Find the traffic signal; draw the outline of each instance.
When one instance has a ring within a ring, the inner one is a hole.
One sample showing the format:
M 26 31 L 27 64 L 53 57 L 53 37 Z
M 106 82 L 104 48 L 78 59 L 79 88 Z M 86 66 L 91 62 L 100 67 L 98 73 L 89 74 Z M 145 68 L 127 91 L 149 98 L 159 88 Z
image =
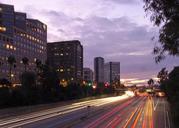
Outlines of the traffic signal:
M 88 86 L 92 86 L 92 83 L 90 82 L 89 81 Z
M 109 83 L 107 82 L 103 85 L 106 87 L 110 86 L 109 85 Z

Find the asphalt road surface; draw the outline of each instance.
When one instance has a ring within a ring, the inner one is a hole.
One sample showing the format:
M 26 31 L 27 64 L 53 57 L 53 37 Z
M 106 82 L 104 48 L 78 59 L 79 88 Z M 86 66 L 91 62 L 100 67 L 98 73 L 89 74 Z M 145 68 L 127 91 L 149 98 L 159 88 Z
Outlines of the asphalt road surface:
M 75 103 L 68 105 L 60 107 L 45 110 L 28 114 L 18 116 L 14 117 L 10 117 L 0 120 L 0 128 L 16 128 L 14 127 L 23 128 L 172 128 L 172 126 L 169 109 L 168 104 L 165 98 L 145 97 L 139 97 L 129 96 L 126 94 L 121 96 L 105 98 Z

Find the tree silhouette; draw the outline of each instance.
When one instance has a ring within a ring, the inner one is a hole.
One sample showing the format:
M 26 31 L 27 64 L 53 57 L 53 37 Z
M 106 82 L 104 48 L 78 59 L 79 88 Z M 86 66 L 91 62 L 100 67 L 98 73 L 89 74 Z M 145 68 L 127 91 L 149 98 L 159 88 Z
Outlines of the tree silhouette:
M 16 60 L 14 56 L 12 55 L 11 54 L 8 58 L 8 60 L 7 60 L 10 67 L 9 72 L 10 82 L 12 80 L 11 78 L 12 76 L 11 77 L 12 73 L 12 67 L 16 68 L 14 67 L 16 67 L 15 62 L 16 64 Z
M 40 69 L 42 65 L 42 64 L 41 60 L 37 59 L 35 62 L 37 69 Z
M 166 68 L 162 68 L 160 72 L 159 72 L 157 76 L 159 79 L 159 83 L 161 84 L 167 80 L 168 78 L 168 70 L 167 72 Z
M 153 79 L 149 79 L 148 84 L 150 87 L 154 85 L 154 80 Z
M 0 62 L 0 68 L 3 64 L 2 60 L 1 59 Z
M 3 64 L 2 60 L 0 60 L 0 69 Z M 0 75 L 1 77 L 1 73 Z
M 27 65 L 29 64 L 29 59 L 27 57 L 23 57 L 22 60 L 23 65 L 24 63 L 24 67 L 25 73 L 27 69 Z
M 157 63 L 161 61 L 161 60 L 165 58 L 166 53 L 170 55 L 177 56 L 179 55 L 179 15 L 179 1 L 177 0 L 143 0 L 145 4 L 144 9 L 145 7 L 145 11 L 151 14 L 151 21 L 155 23 L 153 24 L 157 26 L 163 25 L 162 26 L 159 31 L 159 38 L 158 42 L 160 42 L 160 44 L 159 46 L 155 46 L 154 51 L 155 56 L 156 54 L 155 60 Z

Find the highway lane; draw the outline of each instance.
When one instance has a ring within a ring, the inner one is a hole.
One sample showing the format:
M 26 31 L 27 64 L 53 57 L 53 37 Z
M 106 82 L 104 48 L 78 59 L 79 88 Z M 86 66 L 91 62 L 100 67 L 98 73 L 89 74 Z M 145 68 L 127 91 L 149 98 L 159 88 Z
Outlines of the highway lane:
M 155 97 L 155 99 L 157 102 L 156 106 L 155 104 L 154 115 L 154 127 L 157 128 L 173 128 L 173 126 L 171 118 L 169 109 L 169 105 L 165 98 L 158 98 L 156 99 Z
M 90 111 L 89 113 L 87 107 L 83 109 L 81 109 L 77 111 L 72 112 L 65 115 L 57 116 L 56 117 L 45 120 L 44 120 L 37 122 L 36 122 L 22 126 L 22 127 L 29 128 L 35 128 L 39 127 L 48 128 L 57 128 L 55 127 L 64 128 L 71 127 L 86 121 L 87 120 L 92 118 L 93 119 L 97 117 L 105 112 L 110 110 L 117 105 L 125 103 L 132 102 L 133 99 L 134 101 L 134 98 L 125 99 L 121 100 L 113 100 L 118 97 L 112 97 L 114 98 L 110 99 L 110 104 L 109 102 L 105 104 L 101 105 L 100 104 L 96 102 L 97 105 L 95 106 L 90 107 Z
M 169 114 L 169 109 L 168 104 L 165 98 L 145 97 L 143 98 L 137 98 L 127 105 L 127 104 L 123 106 L 124 105 L 119 105 L 118 108 L 120 109 L 112 109 L 107 113 L 102 116 L 97 118 L 97 119 L 90 120 L 90 122 L 84 122 L 75 126 L 71 127 L 74 128 L 172 128 L 172 125 L 171 120 Z
M 134 97 L 130 98 L 127 94 L 122 96 L 114 97 L 92 100 L 83 102 L 75 103 L 61 107 L 39 112 L 40 113 L 31 113 L 30 115 L 26 115 L 10 120 L 6 120 L 0 121 L 0 127 L 5 128 L 12 128 L 16 127 L 29 128 L 83 128 L 172 128 L 171 118 L 170 117 L 168 104 L 165 98 L 145 97 Z
M 90 124 L 84 127 L 87 128 L 107 128 L 116 127 L 121 124 L 122 121 L 125 121 L 125 117 L 135 109 L 139 107 L 142 100 L 144 100 L 144 98 L 136 98 L 123 104 L 118 106 L 107 113 L 101 117 L 94 121 Z
M 69 113 L 78 112 L 78 110 L 81 110 L 85 112 L 86 106 L 91 106 L 96 107 L 101 106 L 118 101 L 124 100 L 129 98 L 129 97 L 126 93 L 126 95 L 114 97 L 111 97 L 99 99 L 86 101 L 82 102 L 74 103 L 73 104 L 60 107 L 50 109 L 41 111 L 40 112 L 36 112 L 29 114 L 27 114 L 15 117 L 8 118 L 1 120 L 0 121 L 0 127 L 5 128 L 9 128 L 9 127 L 13 128 L 14 127 L 25 126 L 25 127 L 29 124 L 33 124 L 34 122 L 38 122 L 42 120 L 45 121 L 54 117 L 60 117 L 64 115 Z M 80 118 L 80 114 L 78 114 L 79 116 Z M 62 121 L 63 122 L 64 122 L 63 118 Z

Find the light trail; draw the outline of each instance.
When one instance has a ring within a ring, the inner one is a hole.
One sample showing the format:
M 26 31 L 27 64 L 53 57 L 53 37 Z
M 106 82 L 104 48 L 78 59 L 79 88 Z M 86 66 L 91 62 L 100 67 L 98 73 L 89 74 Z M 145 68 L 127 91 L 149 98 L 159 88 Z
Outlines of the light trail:
M 137 117 L 134 122 L 132 126 L 132 128 L 135 128 L 141 114 L 143 109 L 142 108 L 141 106 L 139 109 L 139 111 Z
M 11 128 L 20 126 L 31 123 L 42 120 L 50 118 L 64 114 L 68 113 L 82 109 L 86 108 L 88 106 L 103 106 L 103 105 L 118 101 L 120 101 L 129 98 L 129 96 L 125 95 L 121 95 L 123 96 L 112 97 L 100 99 L 93 100 L 81 102 L 70 104 L 72 105 L 68 105 L 61 107 L 59 107 L 51 109 L 43 110 L 45 111 L 36 112 L 29 114 L 24 115 L 15 117 L 13 118 L 7 118 L 7 120 L 4 120 L 0 121 L 0 127 L 11 126 Z M 15 125 L 16 124 L 18 125 Z
M 143 121 L 142 128 L 153 128 L 154 127 L 153 122 L 153 109 L 154 111 L 153 107 L 153 103 L 152 105 L 153 99 L 151 96 L 150 98 L 148 97 L 145 107 L 144 120 Z
M 84 128 L 95 128 L 102 122 L 106 119 L 108 118 L 117 111 L 119 111 L 126 107 L 127 106 L 131 103 L 133 103 L 131 102 L 135 99 L 132 99 L 128 101 L 119 106 L 118 106 L 113 109 L 111 109 L 113 110 L 109 112 L 102 116 L 98 119 L 95 121 L 91 123 L 87 126 Z
M 124 126 L 123 127 L 123 128 L 127 128 L 127 127 L 129 123 L 132 119 L 136 112 L 137 112 L 138 108 L 136 108 L 131 115 Z

